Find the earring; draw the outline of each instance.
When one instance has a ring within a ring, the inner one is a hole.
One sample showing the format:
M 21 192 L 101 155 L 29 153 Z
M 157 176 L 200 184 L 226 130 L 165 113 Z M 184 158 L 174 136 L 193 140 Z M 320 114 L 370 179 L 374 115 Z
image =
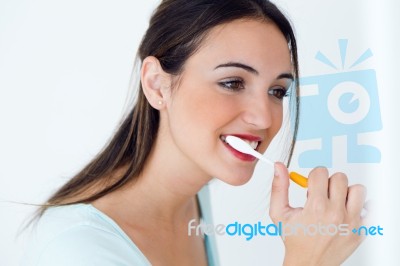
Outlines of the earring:
M 160 100 L 158 102 L 159 105 L 162 105 L 163 102 Z

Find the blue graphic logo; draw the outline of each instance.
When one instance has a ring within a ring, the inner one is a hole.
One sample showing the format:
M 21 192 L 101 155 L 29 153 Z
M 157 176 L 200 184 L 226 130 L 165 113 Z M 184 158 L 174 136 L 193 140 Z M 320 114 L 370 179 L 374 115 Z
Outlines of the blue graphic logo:
M 300 79 L 301 94 L 300 125 L 297 140 L 321 140 L 321 150 L 307 150 L 300 154 L 298 163 L 301 168 L 309 168 L 321 165 L 332 168 L 332 138 L 338 136 L 347 136 L 347 163 L 379 163 L 381 159 L 381 153 L 376 147 L 369 145 L 359 145 L 358 140 L 358 134 L 378 131 L 382 129 L 377 83 L 375 70 L 371 69 L 351 71 L 352 68 L 360 64 L 372 56 L 372 51 L 368 49 L 345 71 L 348 39 L 339 39 L 339 46 L 342 64 L 340 69 L 335 65 L 321 52 L 316 53 L 316 59 L 336 70 L 336 73 L 304 77 Z

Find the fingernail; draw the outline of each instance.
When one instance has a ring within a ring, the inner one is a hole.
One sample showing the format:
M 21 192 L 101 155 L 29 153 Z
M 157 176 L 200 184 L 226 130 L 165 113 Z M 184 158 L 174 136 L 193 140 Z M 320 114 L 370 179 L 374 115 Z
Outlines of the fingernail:
M 274 176 L 279 177 L 280 173 L 279 175 L 279 171 L 276 162 L 274 165 Z

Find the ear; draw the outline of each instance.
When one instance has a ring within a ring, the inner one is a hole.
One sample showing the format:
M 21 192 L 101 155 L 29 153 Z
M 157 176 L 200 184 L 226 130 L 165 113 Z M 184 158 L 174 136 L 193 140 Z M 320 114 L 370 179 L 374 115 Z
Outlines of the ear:
M 144 59 L 142 64 L 141 73 L 141 83 L 143 91 L 148 101 L 153 108 L 160 110 L 165 106 L 165 103 L 169 98 L 170 83 L 169 74 L 165 72 L 162 68 L 158 59 L 153 56 L 149 56 Z

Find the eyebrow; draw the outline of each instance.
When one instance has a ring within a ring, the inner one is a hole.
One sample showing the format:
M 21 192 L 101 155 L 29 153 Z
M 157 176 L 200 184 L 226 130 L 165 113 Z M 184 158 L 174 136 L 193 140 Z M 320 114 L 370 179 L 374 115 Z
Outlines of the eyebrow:
M 259 75 L 259 72 L 257 70 L 250 66 L 242 63 L 236 62 L 229 62 L 227 63 L 221 64 L 215 67 L 215 69 L 226 67 L 234 67 L 241 68 L 253 74 L 258 75 Z M 289 79 L 293 81 L 294 79 L 294 77 L 292 73 L 282 73 L 275 79 Z
M 259 75 L 259 72 L 257 70 L 250 66 L 242 63 L 234 62 L 227 62 L 229 63 L 221 64 L 215 67 L 215 69 L 226 67 L 234 67 L 241 68 L 247 71 L 248 72 L 253 73 L 251 74 Z
M 293 81 L 294 81 L 294 77 L 292 73 L 284 73 L 280 74 L 277 78 L 278 79 L 289 79 Z

